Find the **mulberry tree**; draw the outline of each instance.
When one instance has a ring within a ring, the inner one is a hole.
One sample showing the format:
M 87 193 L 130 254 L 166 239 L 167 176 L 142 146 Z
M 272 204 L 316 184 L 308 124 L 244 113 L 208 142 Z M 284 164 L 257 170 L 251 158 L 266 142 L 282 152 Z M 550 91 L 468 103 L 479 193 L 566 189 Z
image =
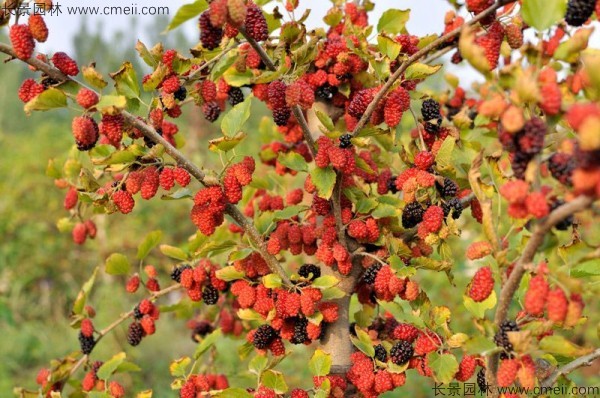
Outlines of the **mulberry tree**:
M 137 253 L 113 253 L 85 284 L 73 304 L 72 325 L 79 330 L 79 350 L 39 371 L 36 390 L 18 389 L 19 396 L 151 397 L 152 391 L 126 391 L 121 373 L 130 369 L 124 351 L 109 358 L 96 357 L 95 347 L 114 329 L 124 329 L 128 344 L 143 347 L 163 322 L 177 322 L 160 302 L 166 295 L 195 316 L 188 323 L 199 346 L 184 358 L 172 358 L 173 389 L 182 397 L 375 397 L 390 391 L 408 389 L 418 373 L 436 383 L 473 382 L 493 396 L 504 395 L 498 387 L 519 386 L 530 389 L 569 383 L 568 374 L 600 356 L 599 342 L 590 338 L 598 288 L 600 274 L 596 199 L 600 193 L 600 55 L 587 46 L 600 10 L 597 0 L 467 0 L 465 5 L 450 0 L 444 21 L 432 21 L 431 34 L 419 38 L 406 30 L 411 10 L 387 9 L 377 22 L 369 19 L 374 2 L 333 0 L 320 28 L 309 30 L 305 25 L 308 12 L 298 18 L 298 0 L 287 0 L 278 8 L 266 7 L 270 0 L 199 0 L 180 9 L 168 28 L 196 19 L 200 38 L 187 53 L 139 42 L 136 48 L 147 69 L 137 70 L 127 61 L 107 79 L 90 60 L 75 60 L 64 52 L 36 53 L 36 43 L 45 41 L 49 34 L 42 15 L 14 17 L 21 0 L 7 0 L 0 16 L 11 43 L 0 43 L 6 61 L 27 63 L 37 76 L 24 81 L 18 92 L 26 113 L 68 108 L 74 113 L 70 130 L 74 143 L 64 167 L 51 160 L 48 171 L 65 194 L 62 227 L 79 246 L 97 235 L 96 218 L 117 212 L 136 218 L 136 202 L 162 199 L 164 211 L 184 205 L 197 232 L 184 241 L 164 243 L 161 230 L 140 238 Z M 175 119 L 196 112 L 221 129 L 206 145 L 222 158 L 222 166 L 211 170 L 191 161 Z M 106 325 L 95 321 L 91 290 L 98 271 L 111 274 L 132 297 L 130 310 Z M 240 355 L 257 381 L 253 387 L 231 385 L 226 375 L 206 365 L 208 351 L 215 355 L 215 341 L 237 337 Z M 289 386 L 277 365 L 305 345 L 312 357 L 306 366 L 314 377 L 301 386 Z M 477 82 L 468 87 L 444 65 L 444 60 L 469 67 Z M 263 102 L 268 110 L 257 131 L 248 131 L 246 123 Z M 255 156 L 244 155 L 244 144 L 261 140 L 263 145 Z M 152 267 L 146 260 L 150 254 L 163 257 L 168 267 Z M 452 304 L 439 293 L 440 287 L 463 299 Z M 432 91 L 430 81 L 444 74 L 443 87 Z M 587 338 L 573 340 L 573 329 Z

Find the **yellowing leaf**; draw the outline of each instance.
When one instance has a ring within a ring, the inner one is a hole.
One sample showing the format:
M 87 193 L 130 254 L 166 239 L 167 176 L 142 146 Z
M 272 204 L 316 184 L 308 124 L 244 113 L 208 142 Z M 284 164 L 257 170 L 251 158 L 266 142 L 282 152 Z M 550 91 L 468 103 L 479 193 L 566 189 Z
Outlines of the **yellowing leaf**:
M 441 64 L 435 65 L 429 65 L 421 63 L 415 63 L 410 65 L 407 69 L 405 73 L 405 78 L 411 80 L 423 79 L 434 74 L 441 69 L 442 65 Z

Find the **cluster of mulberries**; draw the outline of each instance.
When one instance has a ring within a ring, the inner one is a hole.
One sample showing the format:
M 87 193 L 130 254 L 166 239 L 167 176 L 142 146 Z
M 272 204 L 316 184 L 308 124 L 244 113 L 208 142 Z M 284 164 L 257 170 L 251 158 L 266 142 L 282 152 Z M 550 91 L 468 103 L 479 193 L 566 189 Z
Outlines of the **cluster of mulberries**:
M 530 188 L 529 184 L 522 180 L 514 180 L 506 183 L 500 187 L 500 194 L 509 202 L 508 213 L 511 217 L 518 218 L 524 218 L 531 216 L 535 218 L 542 218 L 548 215 L 550 211 L 550 206 L 543 191 L 534 192 L 530 192 Z
M 529 285 L 524 297 L 524 310 L 530 315 L 536 317 L 544 317 L 544 311 L 546 314 L 546 318 L 555 323 L 571 327 L 579 320 L 583 306 L 581 299 L 577 294 L 572 294 L 570 300 L 563 290 L 558 286 L 551 288 L 545 277 L 545 273 L 542 271 L 530 279 Z
M 228 37 L 235 37 L 238 33 L 238 29 L 243 27 L 249 36 L 257 41 L 263 41 L 268 39 L 269 30 L 266 19 L 261 9 L 255 4 L 251 2 L 246 3 L 242 0 L 216 0 L 211 2 L 209 8 L 201 15 L 199 20 L 200 40 L 203 46 L 208 50 L 212 50 L 218 47 L 224 35 Z
M 85 221 L 76 223 L 72 231 L 72 236 L 73 242 L 80 245 L 84 244 L 87 238 L 93 239 L 96 237 L 97 229 L 95 223 L 91 220 L 87 220 Z
M 226 376 L 222 374 L 194 374 L 187 377 L 187 379 L 180 389 L 179 396 L 181 398 L 194 398 L 200 395 L 205 395 L 201 393 L 217 390 L 226 390 L 229 386 L 229 382 Z
M 270 83 L 268 87 L 268 96 L 267 103 L 272 112 L 274 121 L 277 126 L 286 126 L 291 115 L 291 109 L 288 105 L 286 92 L 288 91 L 288 86 L 283 82 L 278 80 Z
M 442 338 L 431 330 L 420 330 L 409 324 L 399 323 L 389 314 L 385 319 L 377 318 L 369 328 L 369 335 L 381 343 L 374 345 L 374 354 L 373 359 L 361 352 L 352 353 L 351 360 L 353 365 L 346 375 L 349 381 L 365 396 L 378 396 L 382 393 L 404 385 L 406 378 L 405 369 L 414 369 L 423 376 L 432 377 L 433 373 L 428 365 L 427 354 L 438 350 L 442 344 Z M 474 374 L 477 363 L 477 358 L 470 356 L 464 356 L 456 376 L 458 380 L 466 381 Z M 356 332 L 351 329 L 352 333 Z
M 310 280 L 305 279 L 298 287 L 302 286 L 299 290 L 291 291 L 281 288 L 269 289 L 259 282 L 239 280 L 232 284 L 231 291 L 236 298 L 240 308 L 252 309 L 266 319 L 270 318 L 270 313 L 275 309 L 275 316 L 269 323 L 249 332 L 247 338 L 258 350 L 269 350 L 276 356 L 285 354 L 284 339 L 293 344 L 308 344 L 319 339 L 326 324 L 334 322 L 338 319 L 338 305 L 332 302 L 322 301 L 322 294 L 320 290 L 310 286 Z M 313 319 L 318 316 L 322 321 L 314 323 Z
M 528 165 L 532 158 L 541 152 L 544 146 L 545 137 L 547 133 L 547 127 L 544 121 L 538 118 L 532 118 L 525 123 L 522 129 L 513 133 L 501 128 L 498 132 L 498 137 L 503 146 L 511 155 L 511 162 L 514 174 L 518 179 L 523 179 Z
M 247 155 L 242 161 L 227 168 L 223 180 L 223 190 L 228 201 L 233 204 L 238 203 L 242 198 L 242 187 L 248 185 L 252 180 L 252 174 L 255 169 L 255 159 Z
M 596 197 L 600 194 L 600 146 L 597 139 L 597 124 L 600 117 L 600 106 L 594 103 L 588 103 L 586 104 L 579 104 L 571 106 L 566 115 L 566 119 L 569 124 L 577 134 L 578 138 L 578 142 L 573 152 L 573 156 L 577 159 L 577 168 L 573 171 L 572 178 L 572 182 L 575 193 L 581 194 L 585 194 Z
M 133 321 L 129 324 L 127 336 L 127 340 L 130 345 L 135 346 L 139 345 L 142 339 L 146 336 L 154 334 L 156 330 L 155 322 L 159 319 L 160 315 L 159 308 L 147 299 L 143 299 L 135 306 L 132 312 Z
M 373 359 L 368 357 L 361 352 L 357 352 L 351 355 L 352 366 L 346 375 L 347 379 L 355 386 L 363 396 L 378 396 L 383 393 L 404 385 L 406 380 L 406 376 L 404 372 L 400 373 L 395 373 L 383 367 L 378 366 L 373 364 Z M 385 350 L 383 346 L 379 345 Z
M 196 302 L 201 301 L 208 305 L 213 305 L 217 303 L 219 298 L 219 292 L 224 292 L 229 288 L 229 284 L 223 280 L 218 278 L 216 274 L 218 267 L 207 259 L 199 260 L 197 265 L 193 267 L 187 264 L 183 264 L 175 268 L 171 274 L 171 278 L 182 286 L 186 290 L 188 295 L 191 300 Z
M 378 263 L 374 263 L 366 268 L 357 289 L 359 301 L 363 304 L 372 305 L 376 304 L 376 299 L 384 301 L 393 301 L 395 297 L 399 297 L 404 300 L 411 301 L 415 300 L 420 293 L 419 285 L 414 281 L 407 278 L 398 277 L 394 272 L 390 266 Z
M 283 250 L 289 250 L 293 255 L 297 255 L 303 252 L 309 255 L 315 254 L 317 250 L 317 231 L 314 224 L 310 223 L 298 224 L 285 220 L 278 222 L 276 228 L 270 235 L 267 244 L 267 249 L 271 254 L 275 255 L 279 253 Z
M 315 164 L 319 167 L 323 168 L 332 165 L 337 170 L 343 173 L 350 175 L 354 173 L 356 169 L 356 163 L 354 151 L 353 147 L 342 148 L 338 145 L 335 145 L 334 141 L 324 136 L 320 136 L 316 143 L 318 147 L 317 153 L 315 157 Z
M 133 196 L 139 192 L 141 197 L 146 200 L 153 198 L 161 187 L 167 191 L 173 188 L 176 183 L 183 187 L 187 186 L 191 179 L 190 175 L 185 169 L 178 167 L 175 168 L 165 167 L 160 170 L 155 166 L 150 166 L 142 169 L 131 171 L 126 178 L 113 193 L 111 198 L 116 207 L 121 213 L 126 214 L 132 211 L 135 204 L 135 200 Z
M 191 212 L 191 218 L 193 222 L 204 235 L 212 235 L 217 227 L 221 225 L 224 221 L 224 213 L 227 202 L 226 197 L 221 186 L 214 186 L 201 189 L 194 197 L 194 205 Z

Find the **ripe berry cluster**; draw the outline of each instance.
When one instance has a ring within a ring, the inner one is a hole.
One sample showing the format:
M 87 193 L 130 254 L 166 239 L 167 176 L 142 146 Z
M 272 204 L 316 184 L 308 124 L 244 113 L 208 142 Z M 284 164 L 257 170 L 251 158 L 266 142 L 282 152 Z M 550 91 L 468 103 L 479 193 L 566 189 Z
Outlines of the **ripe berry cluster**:
M 511 217 L 518 218 L 525 218 L 529 216 L 536 218 L 542 218 L 548 215 L 550 210 L 550 206 L 543 191 L 537 192 L 530 192 L 530 188 L 529 184 L 522 180 L 514 180 L 506 183 L 500 187 L 500 194 L 509 202 L 508 213 Z
M 179 398 L 196 398 L 200 393 L 216 390 L 226 390 L 229 386 L 229 382 L 226 376 L 222 374 L 213 374 L 208 373 L 204 374 L 195 374 L 188 376 L 185 382 L 179 392 Z

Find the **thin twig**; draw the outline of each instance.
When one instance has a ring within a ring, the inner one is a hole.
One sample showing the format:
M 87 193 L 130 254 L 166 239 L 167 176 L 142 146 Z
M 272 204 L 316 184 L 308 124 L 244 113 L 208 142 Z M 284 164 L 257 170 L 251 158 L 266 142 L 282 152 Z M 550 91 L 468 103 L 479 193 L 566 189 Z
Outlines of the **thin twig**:
M 596 359 L 600 358 L 600 348 L 587 355 L 578 358 L 558 369 L 551 374 L 548 378 L 544 379 L 541 383 L 541 387 L 552 387 L 557 380 L 561 375 L 566 375 L 583 366 L 590 366 Z

